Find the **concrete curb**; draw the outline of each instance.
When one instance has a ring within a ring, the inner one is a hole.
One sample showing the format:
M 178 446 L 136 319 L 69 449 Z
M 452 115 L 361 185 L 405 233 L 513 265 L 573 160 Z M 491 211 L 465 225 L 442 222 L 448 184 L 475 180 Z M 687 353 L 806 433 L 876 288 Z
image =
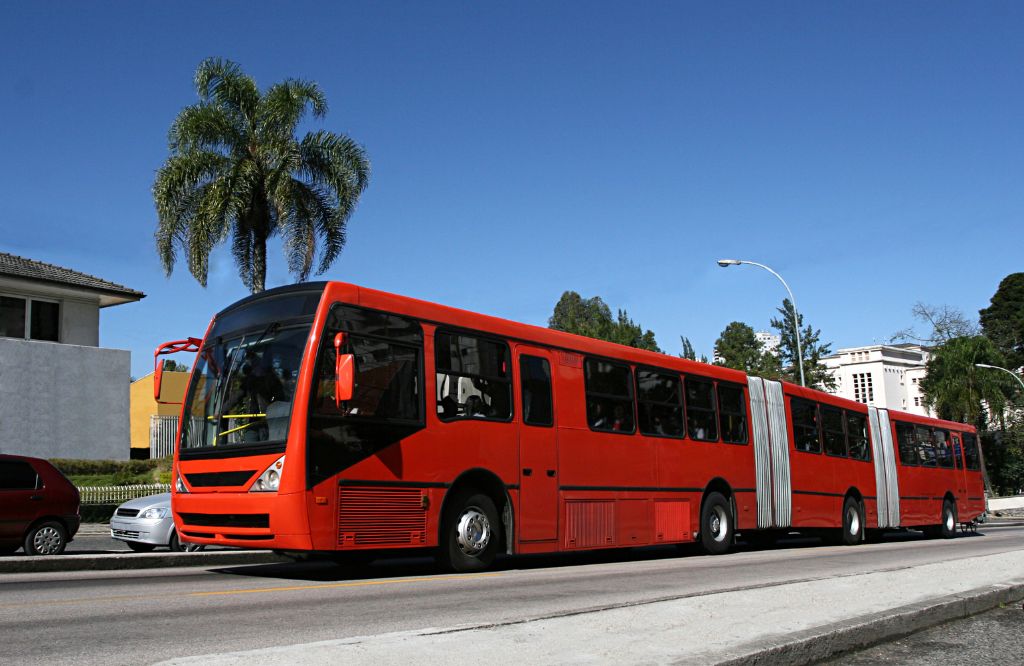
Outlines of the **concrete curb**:
M 215 551 L 209 552 L 179 553 L 175 552 L 155 553 L 126 553 L 95 555 L 83 555 L 65 554 L 53 556 L 25 556 L 0 558 L 0 573 L 30 573 L 99 570 L 149 569 L 171 567 L 201 567 L 243 565 L 289 562 L 288 558 L 269 551 Z
M 1024 599 L 1024 582 L 1016 582 L 988 587 L 926 601 L 788 635 L 740 647 L 741 654 L 716 661 L 717 666 L 758 666 L 781 663 L 799 665 L 816 663 L 843 653 L 863 649 L 899 638 L 949 621 L 967 617 Z

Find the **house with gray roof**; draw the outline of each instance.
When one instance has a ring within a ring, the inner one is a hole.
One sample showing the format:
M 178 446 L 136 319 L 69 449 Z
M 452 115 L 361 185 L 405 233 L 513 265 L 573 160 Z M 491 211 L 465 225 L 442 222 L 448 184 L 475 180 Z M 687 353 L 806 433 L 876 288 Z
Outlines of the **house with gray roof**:
M 136 302 L 145 297 L 142 292 L 81 272 L 0 251 L 0 453 L 13 453 L 49 458 L 127 459 L 129 454 L 129 410 L 130 352 L 99 347 L 100 311 L 105 308 Z

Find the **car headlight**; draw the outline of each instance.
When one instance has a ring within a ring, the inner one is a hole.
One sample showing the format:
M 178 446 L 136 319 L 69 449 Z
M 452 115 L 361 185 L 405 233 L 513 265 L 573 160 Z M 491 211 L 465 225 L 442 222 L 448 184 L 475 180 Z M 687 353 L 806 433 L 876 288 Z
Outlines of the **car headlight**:
M 142 519 L 163 519 L 168 515 L 169 511 L 167 508 L 150 508 L 141 512 L 138 517 Z
M 281 474 L 283 467 L 285 456 L 282 456 L 265 470 L 250 488 L 250 492 L 276 492 L 279 487 Z

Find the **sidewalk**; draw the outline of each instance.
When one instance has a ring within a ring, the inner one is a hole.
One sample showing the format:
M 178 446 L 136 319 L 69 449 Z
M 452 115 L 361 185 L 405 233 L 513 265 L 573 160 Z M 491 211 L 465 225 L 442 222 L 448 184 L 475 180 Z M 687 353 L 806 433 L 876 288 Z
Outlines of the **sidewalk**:
M 491 664 L 518 666 L 525 663 L 729 664 L 812 663 L 842 651 L 866 646 L 1024 598 L 1024 551 L 1008 553 L 874 573 L 774 585 L 753 589 L 735 590 L 643 604 L 589 610 L 498 625 L 437 627 L 420 630 L 173 660 L 166 664 L 256 664 L 303 663 L 448 664 L 454 655 L 476 654 Z

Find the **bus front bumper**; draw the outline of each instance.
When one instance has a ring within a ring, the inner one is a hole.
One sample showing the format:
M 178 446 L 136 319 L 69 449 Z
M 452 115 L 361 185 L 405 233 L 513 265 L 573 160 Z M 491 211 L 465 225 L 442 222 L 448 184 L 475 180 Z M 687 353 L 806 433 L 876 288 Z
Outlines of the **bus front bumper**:
M 306 495 L 302 492 L 289 494 L 267 493 L 175 493 L 172 497 L 172 509 L 176 527 L 181 538 L 195 543 L 246 548 L 263 548 L 279 550 L 311 550 L 311 543 L 306 508 Z

